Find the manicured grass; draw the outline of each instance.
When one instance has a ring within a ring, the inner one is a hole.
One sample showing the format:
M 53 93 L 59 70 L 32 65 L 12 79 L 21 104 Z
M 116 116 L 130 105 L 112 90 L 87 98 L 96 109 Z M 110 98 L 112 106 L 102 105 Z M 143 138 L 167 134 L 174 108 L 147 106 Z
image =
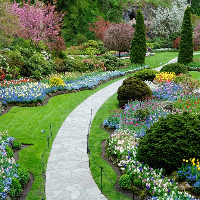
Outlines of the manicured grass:
M 94 117 L 90 131 L 89 142 L 89 146 L 92 157 L 90 155 L 90 167 L 93 177 L 99 188 L 101 188 L 101 169 L 98 168 L 94 162 L 95 161 L 100 167 L 103 167 L 103 169 L 110 180 L 115 184 L 117 180 L 117 176 L 110 165 L 105 161 L 101 158 L 101 142 L 106 139 L 109 135 L 106 131 L 101 129 L 100 126 L 103 122 L 109 115 L 109 111 L 112 110 L 117 109 L 118 102 L 117 97 L 117 93 L 116 93 L 110 97 L 100 108 Z M 103 194 L 109 199 L 127 200 L 132 198 L 130 198 L 125 196 L 115 190 L 114 187 L 106 177 L 104 173 L 103 174 Z M 94 161 L 93 160 L 94 157 Z
M 155 53 L 155 55 L 154 56 L 146 57 L 145 60 L 145 64 L 149 65 L 151 69 L 154 69 L 160 66 L 165 64 L 171 60 L 172 59 L 178 56 L 178 52 L 165 52 L 161 53 Z
M 200 72 L 196 71 L 189 71 L 189 74 L 194 78 L 192 79 L 199 80 L 200 82 Z
M 34 182 L 30 191 L 26 199 L 41 199 L 43 195 L 45 182 L 43 174 L 43 170 L 42 161 L 41 155 L 43 154 L 46 147 L 47 136 L 50 134 L 49 129 L 50 123 L 52 126 L 52 131 L 53 135 L 50 140 L 50 144 L 49 148 L 46 152 L 44 159 L 45 169 L 46 169 L 49 153 L 54 139 L 59 129 L 66 118 L 73 110 L 77 106 L 83 101 L 91 95 L 115 81 L 122 78 L 118 78 L 100 86 L 94 90 L 87 90 L 76 93 L 65 94 L 61 95 L 51 98 L 46 106 L 36 107 L 13 107 L 7 114 L 0 116 L 0 132 L 4 132 L 9 129 L 9 135 L 14 137 L 18 139 L 23 143 L 32 145 L 21 150 L 19 154 L 19 163 L 23 165 L 33 174 L 34 178 Z M 46 133 L 40 133 L 44 129 Z
M 200 54 L 195 54 L 197 55 L 193 55 L 193 59 L 200 59 Z M 200 53 L 200 51 L 195 52 L 197 51 L 193 52 L 196 53 Z

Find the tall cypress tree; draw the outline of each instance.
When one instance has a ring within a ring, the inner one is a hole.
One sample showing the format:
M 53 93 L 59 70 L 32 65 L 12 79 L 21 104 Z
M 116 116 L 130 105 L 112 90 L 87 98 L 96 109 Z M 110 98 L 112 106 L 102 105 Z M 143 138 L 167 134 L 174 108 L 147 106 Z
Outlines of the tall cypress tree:
M 137 12 L 136 19 L 136 23 L 134 36 L 131 43 L 130 52 L 130 57 L 131 63 L 139 64 L 143 64 L 145 62 L 146 50 L 146 42 L 145 29 L 144 18 L 142 13 L 141 10 L 138 10 Z
M 185 11 L 183 20 L 182 24 L 181 33 L 180 47 L 178 57 L 178 63 L 186 64 L 192 62 L 193 60 L 193 53 L 194 49 L 193 44 L 193 32 L 191 20 L 191 8 L 188 6 Z

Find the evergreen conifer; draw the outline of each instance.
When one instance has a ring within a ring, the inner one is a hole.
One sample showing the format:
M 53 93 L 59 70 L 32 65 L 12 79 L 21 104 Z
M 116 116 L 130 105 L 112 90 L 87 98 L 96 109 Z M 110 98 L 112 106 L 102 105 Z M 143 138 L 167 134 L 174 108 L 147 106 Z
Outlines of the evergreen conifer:
M 145 62 L 146 50 L 146 42 L 145 29 L 144 18 L 142 13 L 141 10 L 138 10 L 137 12 L 136 19 L 136 23 L 134 36 L 131 43 L 130 53 L 130 57 L 131 63 L 138 64 L 143 64 Z
M 178 57 L 178 63 L 186 64 L 192 62 L 193 60 L 193 53 L 194 49 L 193 44 L 193 32 L 191 20 L 191 8 L 188 6 L 185 11 L 183 20 L 182 24 L 181 33 L 180 47 Z

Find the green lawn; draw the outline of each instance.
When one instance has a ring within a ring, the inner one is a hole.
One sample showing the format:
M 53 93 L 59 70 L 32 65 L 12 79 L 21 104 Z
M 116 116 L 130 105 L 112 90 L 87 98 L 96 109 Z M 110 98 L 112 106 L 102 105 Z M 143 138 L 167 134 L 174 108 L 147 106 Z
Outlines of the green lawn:
M 160 53 L 155 53 L 155 55 L 154 56 L 146 57 L 145 60 L 145 64 L 149 65 L 151 69 L 154 69 L 160 66 L 165 64 L 171 60 L 172 59 L 178 56 L 178 52 L 164 52 Z

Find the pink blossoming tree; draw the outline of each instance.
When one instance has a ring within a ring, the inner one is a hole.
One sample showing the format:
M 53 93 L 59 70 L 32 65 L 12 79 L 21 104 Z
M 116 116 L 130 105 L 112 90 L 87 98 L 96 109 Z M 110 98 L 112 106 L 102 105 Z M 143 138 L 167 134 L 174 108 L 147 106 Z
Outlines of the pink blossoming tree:
M 21 23 L 21 27 L 24 30 L 19 33 L 19 37 L 23 37 L 22 38 L 31 40 L 32 43 L 37 46 L 39 42 L 41 42 L 49 48 L 49 50 L 61 50 L 65 49 L 64 41 L 62 37 L 61 38 L 60 33 L 62 22 L 61 23 L 63 16 L 64 18 L 65 13 L 58 13 L 55 9 L 55 1 L 53 5 L 48 4 L 44 4 L 43 2 L 38 1 L 37 0 L 35 4 L 31 4 L 30 0 L 26 1 L 28 2 L 23 1 L 23 5 L 21 8 L 20 5 L 22 3 L 16 3 L 15 0 L 12 6 L 12 12 L 16 14 L 19 18 L 19 20 Z
M 135 29 L 131 26 L 128 24 L 122 23 L 118 23 L 120 24 L 111 24 L 110 26 L 106 32 L 104 39 L 104 48 L 111 51 L 113 50 L 115 51 L 119 51 L 119 58 L 120 56 L 120 52 L 130 50 L 130 47 L 132 39 L 134 35 Z

